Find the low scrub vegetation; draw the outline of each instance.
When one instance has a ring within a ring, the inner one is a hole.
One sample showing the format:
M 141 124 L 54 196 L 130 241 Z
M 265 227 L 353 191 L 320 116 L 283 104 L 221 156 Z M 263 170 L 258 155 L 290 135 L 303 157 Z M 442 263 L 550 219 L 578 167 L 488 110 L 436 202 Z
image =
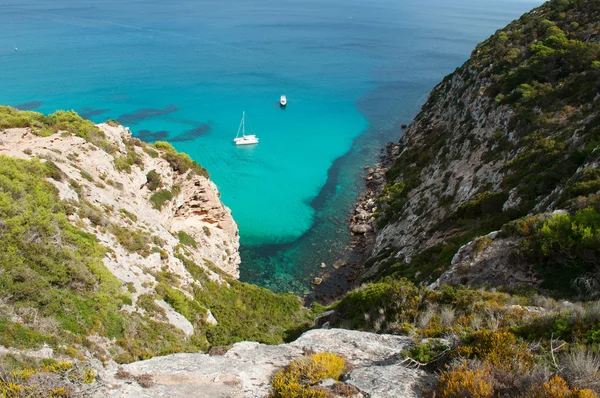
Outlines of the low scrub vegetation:
M 189 246 L 195 248 L 197 248 L 197 244 L 193 237 L 192 238 L 189 234 L 182 230 L 177 233 L 180 242 L 184 245 Z
M 209 268 L 218 273 L 229 286 L 210 279 L 202 269 L 186 256 L 180 253 L 177 256 L 202 287 L 194 287 L 193 294 L 195 301 L 204 308 L 209 308 L 219 324 L 206 328 L 206 337 L 209 343 L 214 346 L 227 345 L 236 342 L 247 340 L 256 341 L 269 344 L 280 344 L 298 337 L 301 333 L 310 328 L 315 315 L 312 311 L 305 309 L 298 298 L 290 294 L 275 293 L 267 289 L 234 280 L 211 264 L 206 264 Z
M 115 237 L 120 244 L 130 253 L 137 253 L 146 258 L 151 253 L 151 249 L 150 245 L 151 239 L 150 235 L 146 232 L 139 230 L 133 230 L 129 228 L 111 224 L 109 230 Z
M 104 266 L 101 260 L 106 250 L 98 244 L 94 237 L 72 226 L 67 219 L 65 205 L 59 201 L 57 191 L 50 183 L 43 180 L 48 172 L 46 165 L 36 160 L 24 161 L 0 156 L 0 253 L 0 290 L 3 297 L 10 302 L 36 309 L 40 316 L 51 316 L 57 319 L 63 329 L 76 333 L 83 333 L 93 330 L 110 338 L 120 335 L 123 329 L 122 318 L 119 311 L 125 297 L 116 278 Z
M 49 136 L 61 131 L 75 135 L 82 138 L 111 153 L 116 152 L 116 147 L 106 140 L 105 134 L 96 127 L 93 122 L 82 118 L 74 111 L 58 111 L 47 116 L 37 112 L 29 111 L 21 111 L 11 107 L 5 106 L 0 106 L 0 128 L 30 128 L 32 133 L 39 136 Z
M 57 189 L 45 178 L 63 178 L 56 165 L 34 159 L 29 161 L 0 156 L 0 345 L 22 349 L 40 348 L 44 343 L 74 358 L 87 350 L 101 360 L 112 358 L 122 363 L 178 352 L 206 350 L 212 345 L 227 345 L 244 340 L 280 343 L 308 327 L 314 315 L 303 307 L 295 296 L 278 294 L 222 276 L 229 286 L 211 280 L 202 269 L 182 255 L 185 265 L 199 282 L 189 295 L 181 290 L 180 281 L 168 272 L 158 272 L 155 293 L 139 296 L 138 303 L 145 311 L 132 313 L 121 310 L 123 306 L 132 304 L 131 290 L 122 284 L 104 267 L 103 258 L 108 250 L 99 244 L 94 236 L 69 224 L 68 215 L 76 212 L 96 226 L 112 233 L 120 244 L 134 254 L 149 255 L 153 245 L 161 244 L 144 231 L 109 223 L 102 210 L 85 201 L 66 203 L 60 201 Z M 156 304 L 157 299 L 163 299 L 194 324 L 194 335 L 188 336 L 167 322 L 164 309 Z M 91 334 L 112 340 L 109 351 L 86 338 Z M 206 322 L 208 307 L 220 323 L 214 326 Z M 118 213 L 128 222 L 134 222 L 136 217 L 121 208 Z M 180 233 L 183 244 L 192 245 L 193 239 Z
M 271 397 L 276 398 L 301 397 L 324 398 L 328 396 L 326 389 L 313 386 L 326 379 L 339 380 L 344 372 L 345 366 L 345 360 L 338 355 L 326 352 L 314 354 L 302 357 L 293 361 L 284 369 L 278 372 L 274 377 L 271 383 L 273 390 Z
M 565 211 L 549 216 L 529 216 L 510 223 L 503 228 L 506 233 L 522 237 L 518 252 L 533 264 L 543 279 L 542 287 L 556 296 L 593 299 L 600 295 L 600 272 L 598 260 L 600 256 L 600 214 L 598 210 L 600 203 L 594 200 L 591 206 L 580 209 L 571 213 Z
M 185 153 L 177 152 L 171 144 L 163 141 L 157 141 L 154 145 L 154 147 L 162 152 L 162 156 L 171 166 L 174 171 L 180 174 L 184 174 L 190 170 L 194 173 L 202 176 L 209 177 L 208 171 L 194 161 Z
M 173 198 L 173 194 L 170 190 L 164 189 L 162 189 L 162 190 L 155 193 L 150 197 L 150 201 L 152 202 L 156 209 L 161 210 L 165 202 L 169 201 Z
M 154 170 L 152 170 L 147 173 L 146 178 L 147 176 L 147 181 L 146 185 L 149 190 L 151 191 L 155 191 L 162 186 L 162 180 L 159 173 Z
M 58 362 L 51 359 L 46 359 L 34 364 L 14 363 L 0 365 L 0 396 L 5 397 L 67 397 L 76 396 L 84 390 L 86 385 L 94 384 L 96 377 L 96 372 L 91 368 L 64 361 Z
M 333 306 L 339 314 L 332 326 L 384 333 L 414 336 L 415 345 L 402 354 L 411 360 L 408 364 L 440 373 L 437 396 L 452 397 L 486 397 L 507 396 L 530 397 L 552 396 L 561 397 L 596 397 L 600 392 L 600 358 L 597 353 L 600 337 L 600 307 L 597 302 L 574 303 L 556 300 L 530 292 L 522 295 L 446 286 L 433 290 L 409 282 L 388 277 L 377 283 L 370 284 L 348 294 Z M 552 389 L 562 390 L 564 395 L 542 395 Z M 434 339 L 423 343 L 422 338 Z

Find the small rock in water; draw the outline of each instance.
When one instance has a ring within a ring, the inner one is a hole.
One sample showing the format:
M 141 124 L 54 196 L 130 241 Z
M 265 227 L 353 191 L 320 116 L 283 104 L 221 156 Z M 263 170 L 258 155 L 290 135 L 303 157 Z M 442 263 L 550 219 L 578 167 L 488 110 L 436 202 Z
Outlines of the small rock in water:
M 322 268 L 326 268 L 328 266 L 324 263 L 321 263 L 320 267 Z
M 363 234 L 372 231 L 372 227 L 370 225 L 366 224 L 357 224 L 359 225 L 355 225 L 351 228 L 351 232 L 355 233 L 356 234 Z
M 316 285 L 320 285 L 323 281 L 323 279 L 319 277 L 315 277 L 312 281 L 312 283 Z

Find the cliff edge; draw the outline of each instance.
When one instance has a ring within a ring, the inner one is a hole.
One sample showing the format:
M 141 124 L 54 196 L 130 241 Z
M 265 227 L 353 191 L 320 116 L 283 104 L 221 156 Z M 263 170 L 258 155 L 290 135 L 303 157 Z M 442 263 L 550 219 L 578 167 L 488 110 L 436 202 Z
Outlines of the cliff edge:
M 217 189 L 204 168 L 166 142 L 150 145 L 132 137 L 128 129 L 113 121 L 96 125 L 72 112 L 59 111 L 48 116 L 0 106 L 0 278 L 0 332 L 0 344 L 11 354 L 45 352 L 42 356 L 96 361 L 125 363 L 175 352 L 206 350 L 210 347 L 248 339 L 274 344 L 306 328 L 312 317 L 295 296 L 278 294 L 237 281 L 240 261 L 238 229 L 229 209 L 220 201 Z

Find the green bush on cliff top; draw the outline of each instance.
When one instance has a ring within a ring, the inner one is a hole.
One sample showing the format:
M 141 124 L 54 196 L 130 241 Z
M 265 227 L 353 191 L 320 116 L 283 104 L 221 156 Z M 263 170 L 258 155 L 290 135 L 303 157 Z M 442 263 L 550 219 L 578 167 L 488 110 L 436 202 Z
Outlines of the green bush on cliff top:
M 177 152 L 173 146 L 167 142 L 161 141 L 157 141 L 154 145 L 155 148 L 163 151 L 162 157 L 171 165 L 172 169 L 180 174 L 184 174 L 191 169 L 195 173 L 209 178 L 209 172 L 193 160 L 186 154 L 181 152 Z
M 49 136 L 61 131 L 67 132 L 82 138 L 112 153 L 115 150 L 113 145 L 107 142 L 105 134 L 90 121 L 83 118 L 73 111 L 66 111 L 60 110 L 47 116 L 37 112 L 29 111 L 23 111 L 7 106 L 0 106 L 0 129 L 22 127 L 30 127 L 33 134 L 41 136 Z

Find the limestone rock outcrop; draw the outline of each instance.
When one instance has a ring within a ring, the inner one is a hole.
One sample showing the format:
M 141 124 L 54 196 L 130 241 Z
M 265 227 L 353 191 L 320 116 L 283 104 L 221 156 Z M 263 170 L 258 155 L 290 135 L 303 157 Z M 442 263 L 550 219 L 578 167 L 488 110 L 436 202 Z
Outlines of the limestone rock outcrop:
M 186 268 L 178 254 L 184 248 L 186 254 L 213 280 L 222 280 L 216 268 L 235 278 L 239 277 L 239 239 L 237 225 L 231 216 L 231 212 L 220 200 L 216 185 L 205 176 L 197 173 L 178 173 L 160 153 L 131 136 L 129 129 L 119 125 L 100 124 L 96 125 L 105 136 L 107 150 L 83 138 L 70 134 L 55 134 L 45 137 L 33 134 L 29 128 L 15 128 L 0 130 L 0 154 L 25 159 L 38 158 L 55 164 L 64 177 L 60 179 L 48 179 L 58 190 L 60 199 L 73 206 L 76 211 L 69 215 L 71 223 L 94 235 L 104 247 L 110 248 L 103 259 L 105 266 L 124 284 L 128 285 L 133 300 L 127 311 L 143 311 L 137 301 L 141 294 L 154 293 L 158 272 L 175 274 L 179 281 L 177 288 L 185 295 L 197 282 Z M 165 311 L 165 319 L 188 335 L 193 333 L 193 325 L 164 301 L 157 301 L 157 305 Z M 154 195 L 161 190 L 168 191 L 170 198 L 157 207 L 152 201 Z M 160 178 L 160 187 L 150 190 L 147 174 L 154 170 Z M 117 163 L 128 157 L 135 158 L 135 164 Z M 191 238 L 192 242 L 182 242 L 181 233 Z
M 450 268 L 443 273 L 429 288 L 437 288 L 445 284 L 457 286 L 462 285 L 475 288 L 484 286 L 491 287 L 508 287 L 512 288 L 537 286 L 542 282 L 531 264 L 521 259 L 515 252 L 520 239 L 513 237 L 499 237 L 497 231 L 476 239 L 461 247 L 453 257 Z
M 102 375 L 103 386 L 94 396 L 105 397 L 203 397 L 267 397 L 270 390 L 269 383 L 274 374 L 295 359 L 309 352 L 333 352 L 344 357 L 352 369 L 344 379 L 345 383 L 356 387 L 360 393 L 355 396 L 378 398 L 398 398 L 419 397 L 423 388 L 431 387 L 431 377 L 421 370 L 410 369 L 401 364 L 400 352 L 414 344 L 411 338 L 403 336 L 384 335 L 339 329 L 317 329 L 306 332 L 292 343 L 275 346 L 270 346 L 252 342 L 237 343 L 222 356 L 211 356 L 207 354 L 175 354 L 130 364 L 118 369 L 113 367 Z M 144 388 L 133 380 L 141 376 L 152 381 L 150 387 Z

